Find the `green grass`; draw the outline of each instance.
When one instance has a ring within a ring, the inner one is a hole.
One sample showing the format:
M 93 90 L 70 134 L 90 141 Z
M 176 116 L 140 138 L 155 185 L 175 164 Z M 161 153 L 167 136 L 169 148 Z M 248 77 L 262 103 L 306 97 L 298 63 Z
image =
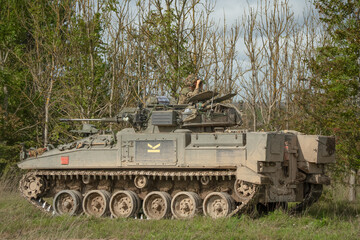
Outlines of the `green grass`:
M 280 211 L 276 211 L 266 216 L 259 217 L 254 219 L 247 216 L 228 218 L 215 220 L 204 217 L 198 217 L 194 219 L 185 221 L 175 220 L 163 220 L 157 221 L 151 220 L 115 219 L 105 218 L 101 219 L 91 218 L 85 216 L 73 217 L 64 216 L 58 217 L 49 216 L 40 212 L 28 203 L 12 188 L 0 189 L 0 239 L 121 239 L 345 239 L 360 239 L 360 203 L 352 204 L 340 199 L 333 200 L 333 193 L 327 190 L 322 199 L 301 216 L 290 216 Z

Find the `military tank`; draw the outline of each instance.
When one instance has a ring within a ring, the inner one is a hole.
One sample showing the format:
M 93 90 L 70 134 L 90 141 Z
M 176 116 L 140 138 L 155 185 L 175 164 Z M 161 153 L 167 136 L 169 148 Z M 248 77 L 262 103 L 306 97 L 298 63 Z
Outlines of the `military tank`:
M 86 136 L 77 141 L 55 147 L 50 145 L 45 148 L 29 150 L 23 147 L 19 168 L 29 170 L 21 179 L 19 187 L 24 198 L 42 211 L 59 215 L 65 214 L 74 215 L 84 213 L 90 216 L 124 218 L 144 216 L 149 219 L 160 219 L 173 217 L 179 219 L 188 219 L 200 214 L 216 218 L 240 214 L 252 209 L 274 210 L 278 206 L 284 206 L 290 202 L 296 202 L 290 212 L 301 212 L 315 202 L 321 195 L 323 185 L 330 184 L 330 179 L 325 174 L 325 165 L 335 162 L 335 141 L 333 137 L 314 135 L 304 135 L 293 131 L 270 132 L 247 132 L 238 129 L 242 122 L 239 110 L 234 105 L 225 102 L 236 94 L 220 96 L 208 90 L 191 98 L 188 105 L 171 104 L 167 97 L 154 97 L 144 106 L 125 109 L 114 118 L 91 119 L 95 121 L 119 123 L 127 122 L 132 126 L 115 133 L 106 133 L 95 130 L 93 126 L 82 131 Z M 86 121 L 83 119 L 68 119 L 62 121 Z

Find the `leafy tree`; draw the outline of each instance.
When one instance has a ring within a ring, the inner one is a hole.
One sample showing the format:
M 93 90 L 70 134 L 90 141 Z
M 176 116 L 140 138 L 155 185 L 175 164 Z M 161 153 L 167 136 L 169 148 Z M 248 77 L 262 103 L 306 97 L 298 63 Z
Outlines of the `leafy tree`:
M 189 49 L 189 44 L 186 35 L 186 29 L 182 29 L 186 17 L 183 13 L 184 10 L 181 11 L 175 8 L 172 1 L 165 1 L 165 10 L 162 6 L 160 1 L 155 1 L 154 5 L 155 9 L 150 11 L 146 17 L 145 22 L 141 29 L 146 40 L 150 42 L 151 48 L 153 55 L 153 62 L 155 67 L 158 65 L 157 62 L 159 58 L 164 60 L 167 64 L 161 80 L 161 84 L 164 84 L 167 88 L 172 96 L 176 97 L 179 89 L 183 84 L 183 79 L 191 73 L 194 73 L 196 67 L 191 58 L 191 55 Z M 186 1 L 184 3 L 185 6 Z
M 28 32 L 29 26 L 24 24 L 24 20 L 30 17 L 28 10 L 22 6 L 26 5 L 26 1 L 20 0 L 0 0 L 0 89 L 0 174 L 6 169 L 18 160 L 19 146 L 20 142 L 35 144 L 37 132 L 37 122 L 36 115 L 32 108 L 37 103 L 37 99 L 33 97 L 33 93 L 28 69 L 18 60 L 17 55 L 22 55 L 26 49 L 30 49 L 34 47 L 32 39 Z
M 60 100 L 60 108 L 63 110 L 62 114 L 73 117 L 90 118 L 96 116 L 100 116 L 105 112 L 103 111 L 109 87 L 104 77 L 107 66 L 103 57 L 105 53 L 105 44 L 102 39 L 103 32 L 102 25 L 103 18 L 99 12 L 95 14 L 85 17 L 81 15 L 74 15 L 71 19 L 70 25 L 66 35 L 67 42 L 65 47 L 66 49 L 66 55 L 63 67 L 65 72 L 61 77 L 61 83 L 63 96 Z
M 64 129 L 58 126 L 57 118 L 64 115 L 69 116 L 90 117 L 94 114 L 101 115 L 101 111 L 106 103 L 104 99 L 107 94 L 108 84 L 103 80 L 105 65 L 102 56 L 103 52 L 102 33 L 100 14 L 91 15 L 87 12 L 83 14 L 76 11 L 77 7 L 76 3 L 80 4 L 83 2 L 74 2 L 70 0 L 56 1 L 35 0 L 31 1 L 1 1 L 0 18 L 0 89 L 0 130 L 0 173 L 8 164 L 17 162 L 20 148 L 20 143 L 24 142 L 27 147 L 31 146 L 38 147 L 59 140 L 59 135 Z
M 312 73 L 312 77 L 310 81 L 309 88 L 303 92 L 301 103 L 305 116 L 305 121 L 302 122 L 302 129 L 308 132 L 319 133 L 327 135 L 336 135 L 337 139 L 337 154 L 338 158 L 337 162 L 338 170 L 353 169 L 360 169 L 360 94 L 359 90 L 360 64 L 360 2 L 356 0 L 343 1 L 335 0 L 320 0 L 315 2 L 315 6 L 319 11 L 321 17 L 321 21 L 325 24 L 329 38 L 325 45 L 317 49 L 316 56 L 309 60 L 308 64 Z

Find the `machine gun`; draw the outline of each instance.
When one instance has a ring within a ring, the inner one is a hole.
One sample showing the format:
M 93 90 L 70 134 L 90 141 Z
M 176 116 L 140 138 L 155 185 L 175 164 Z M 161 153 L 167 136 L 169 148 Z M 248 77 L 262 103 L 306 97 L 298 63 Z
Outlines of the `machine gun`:
M 91 135 L 99 133 L 99 129 L 97 129 L 95 125 L 87 123 L 82 123 L 82 129 L 80 130 L 70 130 L 70 132 L 79 134 L 86 137 Z M 122 121 L 118 118 L 116 117 L 115 118 L 111 118 L 91 119 L 59 119 L 60 122 L 83 122 L 85 121 L 90 122 L 94 122 L 113 123 L 119 123 Z
M 87 121 L 99 122 L 112 123 L 119 123 L 123 121 L 124 121 L 124 120 L 118 117 L 113 117 L 115 118 L 107 118 L 91 119 L 79 119 L 81 118 L 73 119 L 59 119 L 60 122 L 78 122 L 82 121 L 80 122 Z
M 60 122 L 82 122 L 86 121 L 91 122 L 114 123 L 118 124 L 122 122 L 127 122 L 131 124 L 133 128 L 140 131 L 141 130 L 146 129 L 150 111 L 142 106 L 142 104 L 138 104 L 140 105 L 136 108 L 126 108 L 122 111 L 116 116 L 111 118 L 86 119 L 74 118 L 76 119 L 59 119 Z M 85 133 L 94 134 L 94 129 L 98 130 L 93 125 L 85 123 L 82 130 L 71 130 L 74 132 Z

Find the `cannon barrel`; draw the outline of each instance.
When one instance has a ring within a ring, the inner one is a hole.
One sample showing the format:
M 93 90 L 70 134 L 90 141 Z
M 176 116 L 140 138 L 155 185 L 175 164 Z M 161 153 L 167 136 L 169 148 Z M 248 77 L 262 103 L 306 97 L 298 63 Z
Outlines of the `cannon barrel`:
M 124 119 L 117 117 L 113 118 L 109 118 L 93 119 L 59 119 L 60 122 L 68 122 L 85 121 L 94 121 L 101 122 L 114 123 L 118 123 L 122 121 L 124 121 Z

